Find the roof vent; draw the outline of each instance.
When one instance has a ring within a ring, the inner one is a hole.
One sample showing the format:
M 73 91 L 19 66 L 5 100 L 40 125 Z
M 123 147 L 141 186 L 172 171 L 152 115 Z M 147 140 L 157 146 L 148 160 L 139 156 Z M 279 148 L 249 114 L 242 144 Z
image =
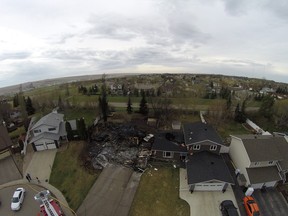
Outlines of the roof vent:
M 214 165 L 214 162 L 212 161 L 209 163 L 212 165 Z
M 205 128 L 204 130 L 207 131 L 209 129 Z

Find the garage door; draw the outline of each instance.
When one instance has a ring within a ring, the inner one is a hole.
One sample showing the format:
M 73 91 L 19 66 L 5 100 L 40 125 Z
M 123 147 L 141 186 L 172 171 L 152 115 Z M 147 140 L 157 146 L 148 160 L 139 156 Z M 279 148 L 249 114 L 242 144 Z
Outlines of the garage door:
M 55 142 L 46 142 L 47 149 L 55 149 L 56 147 Z
M 277 182 L 275 181 L 271 181 L 273 182 L 267 182 L 263 185 L 266 187 L 274 187 L 275 186 Z
M 36 150 L 37 151 L 39 151 L 46 150 L 46 146 L 42 143 L 36 143 L 38 144 L 34 143 Z
M 205 184 L 196 184 L 194 190 L 195 191 L 221 191 L 223 189 L 224 185 L 224 183 L 209 183 Z
M 11 155 L 9 149 L 7 149 L 0 152 L 0 160 L 5 158 Z
M 257 184 L 253 184 L 250 186 L 254 189 L 261 189 L 263 187 L 264 183 L 259 183 Z

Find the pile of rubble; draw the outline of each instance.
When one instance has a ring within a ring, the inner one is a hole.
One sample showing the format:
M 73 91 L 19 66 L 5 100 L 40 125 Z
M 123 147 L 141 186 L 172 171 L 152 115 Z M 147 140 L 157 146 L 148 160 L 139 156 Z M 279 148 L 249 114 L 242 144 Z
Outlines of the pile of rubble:
M 96 169 L 102 169 L 110 163 L 119 164 L 131 167 L 136 170 L 142 171 L 146 168 L 149 158 L 151 154 L 151 142 L 142 140 L 146 137 L 145 133 L 137 129 L 137 127 L 133 125 L 107 123 L 107 125 L 102 124 L 98 123 L 91 131 L 89 136 L 90 140 L 88 148 L 88 152 L 91 159 L 92 166 Z

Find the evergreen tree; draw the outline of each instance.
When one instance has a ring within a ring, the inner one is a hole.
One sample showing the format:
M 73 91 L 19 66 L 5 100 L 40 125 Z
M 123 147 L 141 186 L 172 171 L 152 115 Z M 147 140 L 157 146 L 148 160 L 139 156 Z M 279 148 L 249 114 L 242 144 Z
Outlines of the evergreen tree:
M 19 106 L 19 95 L 17 94 L 15 94 L 13 98 L 13 107 L 15 108 Z
M 139 112 L 144 115 L 147 115 L 149 111 L 145 95 L 145 93 L 143 90 L 142 94 L 142 98 L 140 102 Z
M 27 100 L 25 100 L 26 104 L 26 110 L 28 115 L 31 115 L 35 113 L 35 110 L 32 104 L 32 101 L 30 97 L 28 96 Z
M 81 120 L 77 120 L 77 127 L 78 133 L 81 139 L 84 139 L 82 140 L 86 139 L 86 127 L 85 122 L 83 117 L 81 118 L 79 119 Z
M 130 114 L 134 111 L 133 110 L 130 96 L 128 98 L 127 109 L 127 113 Z
M 58 101 L 58 105 L 59 111 L 63 111 L 64 109 L 64 105 L 61 97 L 59 94 Z
M 107 92 L 106 86 L 105 73 L 102 77 L 102 82 L 101 93 L 101 97 L 99 97 L 99 106 L 101 114 L 103 118 L 104 122 L 107 122 L 108 112 L 109 110 L 108 109 Z
M 246 121 L 246 117 L 242 111 L 241 109 L 240 111 L 240 107 L 239 103 L 238 103 L 235 110 L 235 114 L 234 119 L 236 122 L 243 123 Z
M 67 134 L 67 137 L 68 141 L 73 140 L 73 133 L 71 125 L 68 121 L 66 121 L 65 126 Z

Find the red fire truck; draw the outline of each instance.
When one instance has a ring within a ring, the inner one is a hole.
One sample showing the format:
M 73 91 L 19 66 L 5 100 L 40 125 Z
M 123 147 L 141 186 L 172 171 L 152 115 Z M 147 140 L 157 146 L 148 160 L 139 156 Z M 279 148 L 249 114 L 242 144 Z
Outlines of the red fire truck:
M 40 213 L 37 215 L 42 216 L 64 216 L 64 214 L 57 202 L 54 200 L 49 198 L 50 193 L 49 190 L 44 190 L 35 195 L 34 198 L 36 200 L 40 203 Z

